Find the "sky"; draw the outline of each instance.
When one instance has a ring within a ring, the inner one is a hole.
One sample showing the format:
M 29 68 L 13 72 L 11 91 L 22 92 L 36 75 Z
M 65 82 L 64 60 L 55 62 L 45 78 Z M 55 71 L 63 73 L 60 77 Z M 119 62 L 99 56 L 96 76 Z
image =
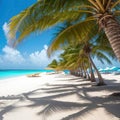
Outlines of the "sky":
M 9 28 L 7 27 L 7 23 L 10 21 L 11 17 L 15 16 L 16 15 L 29 6 L 35 3 L 37 1 L 35 0 L 0 0 L 0 69 L 42 69 L 46 67 L 53 59 L 58 58 L 59 53 L 54 54 L 51 58 L 48 58 L 46 52 L 51 39 L 52 39 L 53 35 L 54 32 L 55 34 L 55 28 L 49 28 L 49 29 L 39 33 L 40 34 L 33 33 L 24 39 L 15 49 L 11 48 L 8 44 L 9 40 L 9 36 L 8 34 Z
M 29 6 L 35 3 L 38 0 L 0 0 L 0 69 L 42 69 L 46 67 L 53 59 L 57 59 L 59 55 L 60 52 L 56 52 L 51 58 L 48 58 L 46 52 L 49 44 L 52 39 L 53 35 L 55 32 L 55 27 L 51 28 L 48 29 L 38 34 L 34 33 L 33 33 L 24 39 L 15 49 L 11 48 L 8 44 L 9 40 L 9 36 L 8 33 L 9 29 L 7 26 L 8 23 L 12 17 L 18 14 L 23 10 Z M 104 65 L 99 62 L 96 59 L 95 61 L 98 67 L 105 67 L 106 65 L 106 64 Z M 112 66 L 119 66 L 120 68 L 120 63 L 114 61 Z

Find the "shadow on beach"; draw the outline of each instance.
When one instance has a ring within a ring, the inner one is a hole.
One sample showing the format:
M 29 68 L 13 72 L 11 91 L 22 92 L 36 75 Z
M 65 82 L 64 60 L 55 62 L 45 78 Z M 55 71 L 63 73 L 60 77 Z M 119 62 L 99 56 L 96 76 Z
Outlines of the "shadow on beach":
M 79 120 L 83 119 L 83 116 L 91 116 L 95 117 L 93 111 L 95 111 L 99 109 L 104 109 L 105 112 L 104 115 L 106 114 L 109 116 L 113 117 L 120 118 L 120 97 L 116 97 L 104 94 L 102 93 L 107 92 L 111 94 L 111 93 L 120 91 L 120 84 L 118 84 L 103 86 L 99 87 L 95 86 L 91 87 L 90 82 L 76 77 L 77 78 L 73 78 L 64 80 L 59 80 L 60 81 L 67 81 L 67 83 L 63 84 L 55 83 L 46 85 L 39 89 L 34 90 L 27 93 L 24 93 L 19 95 L 15 95 L 4 97 L 5 96 L 0 97 L 1 102 L 0 104 L 2 104 L 5 100 L 5 102 L 10 100 L 15 102 L 12 103 L 14 104 L 7 105 L 3 105 L 0 110 L 0 120 L 4 120 L 4 115 L 8 113 L 17 109 L 20 109 L 21 107 L 34 108 L 43 107 L 37 112 L 36 113 L 37 115 L 42 117 L 43 120 Z M 17 103 L 22 102 L 28 102 L 26 101 L 30 101 L 30 103 L 25 105 L 17 106 Z M 51 118 L 51 116 L 56 116 L 58 113 L 59 119 L 54 118 L 56 119 Z M 100 116 L 96 116 L 99 117 L 95 120 L 100 120 L 101 118 Z M 116 80 L 111 80 L 112 83 L 116 82 L 114 81 Z M 97 93 L 96 92 L 98 93 L 93 95 L 93 93 Z M 84 118 L 84 120 L 88 120 L 86 119 Z M 58 77 L 61 79 L 60 76 Z

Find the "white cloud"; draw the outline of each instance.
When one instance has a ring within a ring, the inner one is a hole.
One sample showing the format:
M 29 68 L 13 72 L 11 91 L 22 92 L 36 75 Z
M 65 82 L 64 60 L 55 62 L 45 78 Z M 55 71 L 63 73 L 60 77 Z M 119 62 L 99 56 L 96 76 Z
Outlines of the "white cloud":
M 47 50 L 48 46 L 46 45 L 44 45 L 44 49 L 40 51 L 37 51 L 29 55 L 30 59 L 30 61 L 34 64 L 38 66 L 46 67 L 52 60 L 58 57 L 58 54 L 53 56 L 50 58 L 48 58 L 47 54 Z
M 9 28 L 7 23 L 6 21 L 3 25 L 3 30 L 7 40 L 8 44 L 9 44 L 10 39 L 9 32 Z
M 46 45 L 44 45 L 44 48 L 40 51 L 36 51 L 32 53 L 31 54 L 26 56 L 25 53 L 21 54 L 23 53 L 19 53 L 21 52 L 17 50 L 10 47 L 8 46 L 11 45 L 12 45 L 14 41 L 13 39 L 12 41 L 9 33 L 9 27 L 6 21 L 3 25 L 3 30 L 7 40 L 7 44 L 9 45 L 7 45 L 2 49 L 3 53 L 3 55 L 0 55 L 0 65 L 2 66 L 6 66 L 4 65 L 8 66 L 8 68 L 12 66 L 16 67 L 16 68 L 21 67 L 25 66 L 23 67 L 36 68 L 43 68 L 47 66 L 53 59 L 57 59 L 58 55 L 59 57 L 60 52 L 58 52 L 55 54 L 50 58 L 48 58 L 47 53 L 48 46 Z
M 7 22 L 6 21 L 3 25 L 3 29 L 6 36 L 8 34 L 9 30 Z
M 7 23 L 8 22 L 5 22 L 2 27 L 3 27 L 3 29 L 5 36 L 7 40 L 7 44 L 10 45 L 12 45 L 14 41 L 15 40 L 11 38 L 9 31 L 9 27 Z
M 4 52 L 4 56 L 3 54 L 2 59 L 6 62 L 8 62 L 14 64 L 20 64 L 24 62 L 25 60 L 19 51 L 8 46 L 6 46 L 1 50 Z
M 47 50 L 48 48 L 48 46 L 46 45 L 44 45 L 44 49 Z
M 27 68 L 25 69 L 30 68 L 43 68 L 47 66 L 53 59 L 57 59 L 59 55 L 62 52 L 58 52 L 55 54 L 50 58 L 48 58 L 47 54 L 47 50 L 48 46 L 46 45 L 44 45 L 44 48 L 40 51 L 36 51 L 28 55 L 25 55 L 24 57 L 24 52 L 22 55 L 21 52 L 6 45 L 2 50 L 3 51 L 3 55 L 0 55 L 0 66 L 7 68 L 25 68 L 23 69 Z

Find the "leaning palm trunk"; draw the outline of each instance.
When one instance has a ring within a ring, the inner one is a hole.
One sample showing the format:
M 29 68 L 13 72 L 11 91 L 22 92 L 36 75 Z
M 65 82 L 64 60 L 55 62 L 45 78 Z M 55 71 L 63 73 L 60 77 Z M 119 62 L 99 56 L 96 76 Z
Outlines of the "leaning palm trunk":
M 78 76 L 80 76 L 80 73 L 79 75 L 80 71 L 78 67 L 77 72 Z
M 91 79 L 91 82 L 96 82 L 96 81 L 92 67 L 91 63 L 90 64 L 91 77 L 90 81 Z
M 76 76 L 79 76 L 79 71 L 80 70 L 76 69 Z
M 82 77 L 86 78 L 87 77 L 85 67 L 84 63 L 81 65 L 83 66 L 83 70 L 84 76 Z
M 84 72 L 83 65 L 81 65 L 81 74 L 82 76 L 80 77 L 84 78 Z
M 79 68 L 80 72 L 80 77 L 84 77 L 83 76 L 82 68 Z
M 89 80 L 91 80 L 91 76 L 90 78 L 88 71 L 86 71 L 88 81 Z
M 88 55 L 88 57 L 90 61 L 90 62 L 94 68 L 98 76 L 99 81 L 98 85 L 105 85 L 104 81 L 101 75 L 95 65 L 93 61 L 94 60 L 92 60 L 90 55 Z
M 104 21 L 104 27 L 103 25 L 104 29 L 104 30 L 109 41 L 116 56 L 120 61 L 120 24 L 113 18 L 107 18 L 109 19 L 105 18 L 107 19 Z
M 81 78 L 82 74 L 81 76 L 81 70 L 82 69 L 78 68 L 78 73 Z

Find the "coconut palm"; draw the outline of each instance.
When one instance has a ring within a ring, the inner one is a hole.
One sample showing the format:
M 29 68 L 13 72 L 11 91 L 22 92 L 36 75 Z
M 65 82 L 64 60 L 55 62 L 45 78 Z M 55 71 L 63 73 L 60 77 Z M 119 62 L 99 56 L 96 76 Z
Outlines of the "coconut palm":
M 102 29 L 105 33 L 115 53 L 119 60 L 120 60 L 120 25 L 118 21 L 120 13 L 120 7 L 119 9 L 120 4 L 120 0 L 68 0 L 70 1 L 64 0 L 38 0 L 38 2 L 28 8 L 16 16 L 12 18 L 9 24 L 11 37 L 15 36 L 16 33 L 19 36 L 17 40 L 18 40 L 15 44 L 19 42 L 26 36 L 35 31 L 42 30 L 49 27 L 61 22 L 68 21 L 73 21 L 73 26 L 67 29 L 69 30 L 74 27 L 74 28 L 79 29 L 77 28 L 83 29 L 79 33 L 79 34 L 82 38 L 84 33 L 84 36 L 88 31 L 92 31 L 91 29 L 96 26 L 99 26 L 99 29 Z M 75 34 L 75 31 L 74 33 L 71 34 Z
M 83 71 L 84 70 L 85 64 L 88 63 L 88 59 L 91 65 L 93 65 L 93 66 L 97 73 L 99 80 L 98 86 L 99 85 L 104 85 L 104 82 L 102 77 L 96 67 L 91 57 L 91 55 L 92 53 L 95 57 L 95 54 L 98 58 L 101 57 L 106 60 L 110 63 L 109 59 L 102 52 L 103 46 L 105 48 L 106 43 L 104 46 L 102 44 L 102 49 L 101 47 L 98 43 L 98 45 L 91 45 L 91 49 L 92 48 L 90 51 L 90 45 L 82 44 L 80 46 L 80 44 L 76 46 L 75 45 L 71 45 L 66 48 L 68 49 L 65 49 L 65 51 L 61 56 L 63 59 L 60 64 L 59 63 L 57 68 L 62 69 L 60 68 L 64 69 L 68 69 L 74 71 L 80 67 L 80 69 L 81 67 Z M 112 52 L 111 48 L 110 50 L 107 48 L 109 48 L 107 45 L 106 51 L 108 50 L 109 52 L 108 53 L 111 51 Z M 54 41 L 54 46 L 51 47 L 54 47 L 55 46 L 55 42 Z M 100 47 L 101 49 L 97 49 Z M 92 77 L 92 81 L 94 80 Z M 84 73 L 86 73 L 85 70 Z
M 57 69 L 62 70 L 66 69 L 72 71 L 70 72 L 74 74 L 75 72 L 75 76 L 76 74 L 77 76 L 79 71 L 78 71 L 81 67 L 81 70 L 83 70 L 85 76 L 83 77 L 87 77 L 86 72 L 86 71 L 88 67 L 88 58 L 84 55 L 81 53 L 83 52 L 79 53 L 80 50 L 78 46 L 72 46 L 71 45 L 67 46 L 64 50 L 64 54 L 63 52 L 60 56 L 60 61 L 57 67 Z
M 103 59 L 107 61 L 108 63 L 112 63 L 111 62 L 106 55 L 106 54 L 109 55 L 109 56 L 114 58 L 115 57 L 112 50 L 110 45 L 105 34 L 102 32 L 99 34 L 98 35 L 97 32 L 93 32 L 97 34 L 96 35 L 97 36 L 93 36 L 94 34 L 89 35 L 89 32 L 84 38 L 84 40 L 81 40 L 78 33 L 79 33 L 79 29 L 78 31 L 73 28 L 69 31 L 70 30 L 65 30 L 67 29 L 71 26 L 70 25 L 69 23 L 69 27 L 67 23 L 66 27 L 65 25 L 58 30 L 58 32 L 53 40 L 53 42 L 51 44 L 48 49 L 48 55 L 50 56 L 51 53 L 67 44 L 68 43 L 69 43 L 72 45 L 69 47 L 73 49 L 75 47 L 75 43 L 77 43 L 78 48 L 76 52 L 79 53 L 79 51 L 83 54 L 77 54 L 77 59 L 79 60 L 78 56 L 79 57 L 81 55 L 83 57 L 82 55 L 86 55 L 89 60 L 91 67 L 90 67 L 92 72 L 92 66 L 93 66 L 97 73 L 99 80 L 100 80 L 99 85 L 103 85 L 104 84 L 103 79 L 101 75 L 97 69 L 92 59 L 92 56 L 97 56 L 98 59 L 102 62 L 103 62 Z M 72 34 L 72 31 L 75 31 L 76 34 Z M 92 79 L 94 82 L 94 78 L 93 74 L 90 76 L 93 76 Z M 71 59 L 76 57 L 74 56 L 72 56 Z M 88 39 L 91 38 L 90 40 Z M 71 35 L 70 33 L 71 31 Z M 68 55 L 67 57 L 69 57 Z
M 56 59 L 52 60 L 52 61 L 49 65 L 48 63 L 48 68 L 45 69 L 52 69 L 56 70 L 56 69 L 58 65 L 58 63 Z

